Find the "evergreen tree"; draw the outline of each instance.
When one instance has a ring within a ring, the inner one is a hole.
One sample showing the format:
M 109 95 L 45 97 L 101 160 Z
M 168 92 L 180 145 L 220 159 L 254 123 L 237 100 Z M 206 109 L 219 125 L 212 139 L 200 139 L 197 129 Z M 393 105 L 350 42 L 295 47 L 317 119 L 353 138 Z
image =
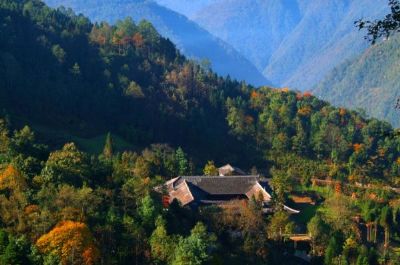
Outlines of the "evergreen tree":
M 286 212 L 282 210 L 275 212 L 273 216 L 270 218 L 270 222 L 268 226 L 268 237 L 274 240 L 279 241 L 283 239 L 284 235 L 290 234 L 292 233 L 294 228 L 294 224 L 289 218 L 289 214 Z
M 328 246 L 326 249 L 324 259 L 324 263 L 325 265 L 329 265 L 334 264 L 334 260 L 341 252 L 341 244 L 340 244 L 335 236 L 333 236 L 329 241 Z
M 81 74 L 81 70 L 79 64 L 77 63 L 75 63 L 71 69 L 70 71 L 73 75 L 77 76 Z
M 213 248 L 213 246 L 215 239 L 213 236 L 210 237 L 207 232 L 206 228 L 203 223 L 199 223 L 192 229 L 190 237 L 184 238 L 180 238 L 175 251 L 174 260 L 172 261 L 172 265 L 200 265 L 205 264 L 206 261 L 210 259 L 209 250 Z
M 0 256 L 3 255 L 7 247 L 8 243 L 8 235 L 6 231 L 2 230 L 0 230 Z
M 153 199 L 150 195 L 146 195 L 143 199 L 142 197 L 141 203 L 138 209 L 138 213 L 141 218 L 143 226 L 149 230 L 150 232 L 154 227 L 156 218 L 158 215 L 160 211 L 159 206 Z
M 108 159 L 110 159 L 112 158 L 114 149 L 113 142 L 111 134 L 112 133 L 108 133 L 106 137 L 105 143 L 103 151 L 103 156 Z
M 322 220 L 321 215 L 317 213 L 310 221 L 307 225 L 307 229 L 309 234 L 311 238 L 311 242 L 312 252 L 315 255 L 322 253 L 326 245 L 326 241 L 328 240 L 329 232 L 329 226 Z
M 382 208 L 381 213 L 379 217 L 379 223 L 384 229 L 384 246 L 385 248 L 389 247 L 390 239 L 390 229 L 392 216 L 391 209 L 389 206 L 386 206 Z
M 365 246 L 361 246 L 359 249 L 359 254 L 357 258 L 356 265 L 368 265 L 370 264 L 368 256 L 368 250 Z
M 167 262 L 171 259 L 174 249 L 174 243 L 171 237 L 167 234 L 165 220 L 163 220 L 161 216 L 159 216 L 156 221 L 156 227 L 152 234 L 150 238 L 150 243 L 152 255 L 156 261 L 161 262 L 159 263 L 165 262 L 163 263 Z
M 9 242 L 6 248 L 5 249 L 4 253 L 0 258 L 1 264 L 11 264 L 16 265 L 21 264 L 20 255 L 18 248 L 18 247 L 14 238 L 10 238 Z
M 188 167 L 189 167 L 187 158 L 181 147 L 179 147 L 176 152 L 175 157 L 176 155 L 176 159 L 178 166 L 178 175 L 184 175 L 188 173 Z

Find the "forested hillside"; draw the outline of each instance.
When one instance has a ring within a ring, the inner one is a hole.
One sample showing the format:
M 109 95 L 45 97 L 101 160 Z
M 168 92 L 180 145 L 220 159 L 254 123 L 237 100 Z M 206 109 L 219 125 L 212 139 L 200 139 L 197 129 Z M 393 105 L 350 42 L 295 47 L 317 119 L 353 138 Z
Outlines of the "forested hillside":
M 181 144 L 188 142 L 195 143 L 200 154 L 206 152 L 213 153 L 217 148 L 217 142 L 201 151 L 201 147 L 215 135 L 223 135 L 227 149 L 233 148 L 237 145 L 228 134 L 220 102 L 228 95 L 235 96 L 240 94 L 241 83 L 220 78 L 210 71 L 184 59 L 171 42 L 161 37 L 149 22 L 142 22 L 136 26 L 130 19 L 118 22 L 114 28 L 106 23 L 94 26 L 84 17 L 75 15 L 66 10 L 54 11 L 37 2 L 25 3 L 23 12 L 19 12 L 3 9 L 1 38 L 2 68 L 1 88 L 4 109 L 11 114 L 39 124 L 59 128 L 66 128 L 83 136 L 95 135 L 107 130 L 116 131 L 125 138 L 138 144 L 169 141 Z
M 313 264 L 398 264 L 400 204 L 396 190 L 400 181 L 400 138 L 388 123 L 366 118 L 354 111 L 334 107 L 308 93 L 296 93 L 287 89 L 255 88 L 229 78 L 221 78 L 205 65 L 200 65 L 183 57 L 170 41 L 160 36 L 150 23 L 144 21 L 137 24 L 128 18 L 111 25 L 104 22 L 95 24 L 86 18 L 64 9 L 54 10 L 35 0 L 0 0 L 0 105 L 2 112 L 0 120 L 0 264 L 92 265 L 97 264 L 300 264 L 290 236 L 299 232 L 310 236 L 308 251 Z M 233 201 L 235 208 L 208 207 L 193 209 L 181 207 L 177 201 L 163 205 L 163 191 L 155 192 L 155 187 L 178 175 L 215 174 L 216 165 L 229 162 L 249 172 L 271 178 L 274 214 L 264 215 L 262 201 L 254 196 L 245 203 Z M 104 144 L 100 142 L 102 152 L 87 152 L 81 145 L 69 142 L 59 145 L 57 132 L 62 130 L 70 136 L 91 137 L 108 133 Z M 306 192 L 316 197 L 316 203 L 305 208 L 300 216 L 290 216 L 283 209 L 284 203 L 294 203 L 291 192 Z M 118 136 L 130 144 L 123 150 L 116 150 L 114 140 Z M 41 138 L 29 127 L 23 123 L 40 130 Z M 327 187 L 318 187 L 317 182 L 329 183 Z
M 400 95 L 400 78 L 398 74 L 400 69 L 400 37 L 396 35 L 391 38 L 369 48 L 361 55 L 353 59 L 348 61 L 336 68 L 328 75 L 324 81 L 319 84 L 315 90 L 315 93 L 322 98 L 331 102 L 336 105 L 351 108 L 363 108 L 369 116 L 386 120 L 390 122 L 396 127 L 400 127 L 399 111 L 396 107 L 397 99 Z
M 387 9 L 387 0 L 364 0 L 360 1 L 350 0 L 313 1 L 301 0 L 226 0 L 216 1 L 200 0 L 198 5 L 188 4 L 187 0 L 175 0 L 165 1 L 160 0 L 156 2 L 183 13 L 210 32 L 230 44 L 254 63 L 265 76 L 275 84 L 282 86 L 287 86 L 304 91 L 308 90 L 320 81 L 331 70 L 349 58 L 358 54 L 369 45 L 363 41 L 363 34 L 354 29 L 354 21 L 363 18 L 371 20 L 386 13 Z
M 174 42 L 184 55 L 199 60 L 208 60 L 216 72 L 223 76 L 229 75 L 233 78 L 244 80 L 254 85 L 266 85 L 270 83 L 252 63 L 234 49 L 231 45 L 212 35 L 184 16 L 162 6 L 158 5 L 155 1 L 139 0 L 121 0 L 116 1 L 100 0 L 84 1 L 76 0 L 72 1 L 56 0 L 45 0 L 51 7 L 57 7 L 61 5 L 72 8 L 76 12 L 82 13 L 95 21 L 105 21 L 113 23 L 128 16 L 133 18 L 137 22 L 144 19 L 151 22 L 162 36 L 168 38 Z

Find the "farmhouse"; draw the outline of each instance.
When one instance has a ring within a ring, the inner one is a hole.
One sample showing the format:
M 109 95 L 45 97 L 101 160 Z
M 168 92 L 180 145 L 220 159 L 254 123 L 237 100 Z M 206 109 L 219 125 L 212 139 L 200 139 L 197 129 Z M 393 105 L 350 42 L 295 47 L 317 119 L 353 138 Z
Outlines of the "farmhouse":
M 179 201 L 184 206 L 197 207 L 203 205 L 222 205 L 234 200 L 249 200 L 254 196 L 257 198 L 262 198 L 265 213 L 271 212 L 271 202 L 272 198 L 270 193 L 271 191 L 267 181 L 263 180 L 257 175 L 239 175 L 235 176 L 182 176 L 169 180 L 164 184 L 164 188 L 168 195 L 169 204 L 175 199 Z M 299 213 L 299 211 L 284 206 L 285 210 L 291 213 Z

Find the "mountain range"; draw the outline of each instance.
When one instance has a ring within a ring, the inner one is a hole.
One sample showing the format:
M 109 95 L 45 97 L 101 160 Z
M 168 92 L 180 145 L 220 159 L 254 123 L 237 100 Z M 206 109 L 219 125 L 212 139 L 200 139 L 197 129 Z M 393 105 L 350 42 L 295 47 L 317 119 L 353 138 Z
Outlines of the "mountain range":
M 133 18 L 137 22 L 144 19 L 150 21 L 162 35 L 170 39 L 175 43 L 182 53 L 188 57 L 200 60 L 206 59 L 210 61 L 213 69 L 219 74 L 224 76 L 229 75 L 233 78 L 240 80 L 244 80 L 251 84 L 256 86 L 270 84 L 270 83 L 251 62 L 235 50 L 232 46 L 211 34 L 184 16 L 160 5 L 153 1 L 141 0 L 118 0 L 114 1 L 102 0 L 90 0 L 86 1 L 74 0 L 46 0 L 45 2 L 53 7 L 63 6 L 71 8 L 75 11 L 83 14 L 95 21 L 106 21 L 112 23 L 129 16 Z
M 149 21 L 135 22 L 128 18 L 111 25 L 107 23 L 93 23 L 86 17 L 62 8 L 54 10 L 39 0 L 0 0 L 0 264 L 49 265 L 61 264 L 80 265 L 109 264 L 129 265 L 226 264 L 231 265 L 254 264 L 309 264 L 296 257 L 292 242 L 282 243 L 295 233 L 310 234 L 314 244 L 303 246 L 314 265 L 331 265 L 332 261 L 339 260 L 344 264 L 396 264 L 400 257 L 396 251 L 399 241 L 400 135 L 386 122 L 368 118 L 356 111 L 335 107 L 309 93 L 265 87 L 256 88 L 217 74 L 212 70 L 182 56 L 171 41 L 161 36 Z M 256 176 L 219 176 L 217 166 L 228 163 L 263 177 L 259 184 Z M 176 176 L 201 176 L 210 190 L 193 189 L 192 184 Z M 379 58 L 380 50 L 373 62 L 384 64 L 392 52 Z M 382 43 L 394 48 L 399 46 L 396 40 Z M 188 204 L 186 198 L 195 198 L 200 204 Z M 298 211 L 290 216 L 284 204 Z M 221 185 L 225 185 L 226 191 L 221 193 Z
M 332 69 L 349 58 L 356 56 L 369 45 L 363 38 L 363 33 L 357 31 L 354 25 L 354 21 L 361 18 L 373 18 L 385 14 L 387 10 L 387 0 L 364 0 L 360 1 L 346 0 L 313 1 L 299 0 L 218 0 L 198 0 L 194 6 L 189 0 L 157 0 L 158 3 L 182 13 L 216 36 L 230 44 L 250 60 L 270 80 L 275 84 L 302 90 L 309 90 L 322 79 Z

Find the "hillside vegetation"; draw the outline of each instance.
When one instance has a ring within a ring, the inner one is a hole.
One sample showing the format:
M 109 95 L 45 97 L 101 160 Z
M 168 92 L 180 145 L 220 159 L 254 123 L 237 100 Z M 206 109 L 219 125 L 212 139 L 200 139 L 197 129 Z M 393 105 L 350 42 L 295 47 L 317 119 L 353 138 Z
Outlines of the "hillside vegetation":
M 92 25 L 85 17 L 75 15 L 66 10 L 53 10 L 34 2 L 27 2 L 20 13 L 4 8 L 1 49 L 3 65 L 9 65 L 1 76 L 3 99 L 3 107 L 11 116 L 22 117 L 31 122 L 68 130 L 82 136 L 91 136 L 109 131 L 115 132 L 132 143 L 144 145 L 159 142 L 166 142 L 183 147 L 199 157 L 236 162 L 249 168 L 258 160 L 265 159 L 260 154 L 275 149 L 283 153 L 294 152 L 300 155 L 346 163 L 355 155 L 352 145 L 361 144 L 371 156 L 377 153 L 380 148 L 397 151 L 392 141 L 398 141 L 390 125 L 376 120 L 367 120 L 357 113 L 334 108 L 308 94 L 303 95 L 288 91 L 263 88 L 257 90 L 242 83 L 221 78 L 208 69 L 186 60 L 175 48 L 171 42 L 161 37 L 148 21 L 136 25 L 129 19 L 118 22 L 115 27 L 104 23 Z M 392 163 L 397 158 L 396 154 L 388 156 L 387 162 Z M 365 158 L 352 166 L 364 166 Z M 342 169 L 349 173 L 353 169 L 346 166 Z M 388 182 L 397 175 L 388 175 Z
M 315 93 L 322 98 L 331 102 L 336 105 L 351 108 L 363 108 L 369 116 L 386 120 L 390 122 L 396 127 L 400 126 L 399 112 L 396 107 L 397 99 L 400 95 L 400 78 L 398 74 L 400 69 L 400 37 L 396 35 L 391 38 L 369 48 L 361 55 L 353 59 L 348 61 L 334 69 L 315 89 Z
M 104 22 L 94 24 L 87 18 L 64 9 L 55 10 L 36 0 L 0 0 L 0 94 L 2 114 L 0 121 L 0 264 L 58 265 L 129 264 L 197 264 L 300 264 L 290 237 L 294 233 L 308 234 L 311 238 L 306 249 L 315 264 L 398 264 L 399 257 L 395 247 L 399 244 L 400 203 L 395 188 L 399 186 L 400 163 L 400 137 L 388 123 L 373 119 L 367 119 L 355 111 L 334 107 L 308 93 L 296 93 L 287 89 L 255 88 L 229 78 L 221 78 L 205 65 L 200 65 L 183 57 L 170 41 L 160 36 L 149 22 L 143 21 L 137 24 L 128 18 L 111 25 Z M 271 178 L 274 213 L 263 215 L 263 201 L 253 195 L 247 202 L 232 201 L 233 208 L 202 207 L 197 210 L 183 207 L 176 201 L 166 205 L 163 191 L 155 192 L 157 186 L 178 175 L 208 174 L 216 171 L 216 165 L 229 162 L 250 172 Z M 305 205 L 301 216 L 289 216 L 282 205 L 293 202 L 291 192 L 304 192 L 317 198 L 315 205 Z M 70 141 L 60 145 L 58 141 L 69 137 Z M 38 135 L 28 126 L 24 123 L 38 129 Z M 318 187 L 318 183 L 328 183 L 327 187 Z

